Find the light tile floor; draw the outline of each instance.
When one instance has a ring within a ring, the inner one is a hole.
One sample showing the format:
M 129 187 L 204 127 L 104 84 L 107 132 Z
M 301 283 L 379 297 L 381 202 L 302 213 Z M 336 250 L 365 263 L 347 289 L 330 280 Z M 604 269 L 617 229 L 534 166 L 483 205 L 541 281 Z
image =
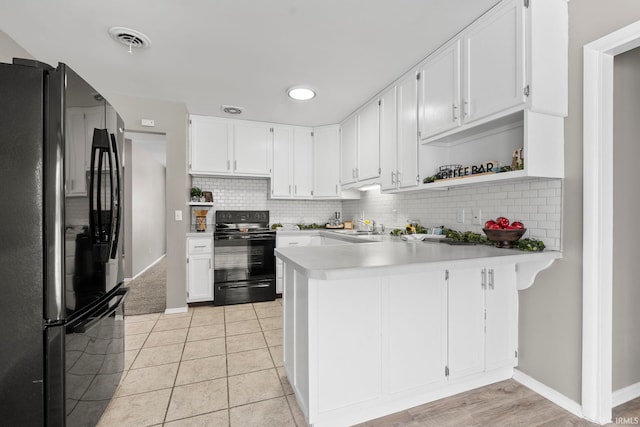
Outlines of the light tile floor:
M 278 301 L 220 307 L 206 306 L 190 308 L 187 313 L 171 314 L 150 314 L 125 317 L 125 373 L 116 394 L 99 422 L 98 427 L 189 426 L 233 426 L 283 426 L 302 427 L 306 425 L 282 366 L 282 304 Z

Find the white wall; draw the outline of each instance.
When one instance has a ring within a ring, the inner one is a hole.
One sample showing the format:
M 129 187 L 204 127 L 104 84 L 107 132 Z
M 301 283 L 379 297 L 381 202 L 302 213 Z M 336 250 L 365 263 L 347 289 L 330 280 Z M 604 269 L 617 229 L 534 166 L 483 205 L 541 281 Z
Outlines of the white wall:
M 134 136 L 131 145 L 131 157 L 127 162 L 127 166 L 131 168 L 132 210 L 132 252 L 130 258 L 132 270 L 132 278 L 148 267 L 166 253 L 166 168 L 153 158 L 151 154 L 144 147 L 144 143 L 137 143 Z

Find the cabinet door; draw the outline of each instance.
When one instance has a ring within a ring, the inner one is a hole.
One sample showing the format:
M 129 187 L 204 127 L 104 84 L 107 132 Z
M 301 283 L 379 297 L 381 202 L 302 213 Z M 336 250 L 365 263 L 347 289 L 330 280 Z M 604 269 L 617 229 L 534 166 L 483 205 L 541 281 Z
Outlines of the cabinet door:
M 418 185 L 418 139 L 417 110 L 418 104 L 417 97 L 418 93 L 417 80 L 415 75 L 411 74 L 397 85 L 398 95 L 398 141 L 397 139 L 398 165 L 397 181 L 399 189 Z
M 234 151 L 233 170 L 235 174 L 242 174 L 268 176 L 271 172 L 270 160 L 272 143 L 271 125 L 266 123 L 242 121 L 235 121 L 234 130 Z
M 388 313 L 388 327 L 387 331 L 389 355 L 388 365 L 389 393 L 399 392 L 445 380 L 445 370 L 447 349 L 446 342 L 446 333 L 447 287 L 444 270 L 426 273 L 397 276 L 402 279 L 389 284 Z M 417 335 L 414 331 L 420 331 Z
M 340 181 L 342 185 L 356 182 L 357 144 L 357 134 L 356 117 L 355 115 L 348 118 L 341 126 L 341 142 L 340 177 Z
M 313 145 L 313 193 L 314 197 L 339 197 L 340 165 L 340 128 L 336 125 L 314 128 Z
M 488 116 L 524 102 L 523 83 L 524 65 L 523 67 L 522 2 L 512 0 L 491 11 L 464 36 L 465 63 L 464 76 L 464 122 L 471 122 Z
M 65 182 L 65 196 L 87 196 L 86 188 L 87 186 L 86 177 L 86 151 L 90 151 L 90 141 L 87 145 L 86 138 L 87 132 L 85 126 L 85 115 L 82 109 L 67 109 L 66 116 L 66 120 L 65 157 Z
M 358 119 L 357 123 L 358 129 L 357 134 L 358 145 L 357 153 L 358 163 L 356 174 L 356 179 L 360 181 L 380 176 L 380 135 L 379 112 L 379 103 L 377 99 L 368 104 L 358 115 Z
M 448 360 L 449 374 L 451 379 L 457 378 L 484 371 L 484 290 L 482 286 L 483 270 L 478 268 L 476 269 L 458 269 L 450 271 L 448 285 L 448 345 L 449 349 Z
M 310 128 L 294 128 L 293 159 L 294 197 L 306 197 L 308 198 L 312 196 L 312 171 L 313 167 L 312 154 L 312 137 Z
M 381 172 L 380 181 L 382 190 L 396 189 L 397 185 L 397 178 L 396 176 L 398 168 L 397 159 L 397 126 L 398 122 L 397 109 L 397 90 L 395 86 L 380 97 L 380 166 Z
M 215 174 L 230 174 L 232 171 L 231 167 L 233 135 L 233 122 L 230 120 L 211 117 L 191 115 L 190 120 L 190 173 Z
M 516 286 L 516 274 L 514 265 L 493 266 L 487 269 L 487 289 L 485 295 L 486 321 L 485 348 L 485 370 L 508 366 L 516 366 L 517 333 L 518 317 L 518 298 Z
M 199 254 L 197 255 L 190 255 L 188 265 L 188 302 L 213 300 L 212 267 L 212 254 Z
M 457 40 L 428 60 L 421 69 L 421 113 L 420 124 L 421 138 L 424 139 L 455 128 L 461 124 L 460 97 L 460 40 Z
M 287 198 L 292 196 L 292 184 L 293 178 L 292 163 L 293 161 L 292 156 L 293 128 L 288 126 L 275 126 L 273 132 L 273 168 L 271 180 L 271 194 L 273 198 L 283 197 Z

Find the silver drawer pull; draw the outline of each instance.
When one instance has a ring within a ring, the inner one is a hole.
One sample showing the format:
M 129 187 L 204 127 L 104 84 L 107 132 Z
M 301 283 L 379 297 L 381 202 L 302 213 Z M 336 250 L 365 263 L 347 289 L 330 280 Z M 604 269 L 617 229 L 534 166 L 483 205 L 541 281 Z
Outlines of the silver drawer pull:
M 208 246 L 206 245 L 198 245 L 194 246 L 194 248 L 204 248 Z

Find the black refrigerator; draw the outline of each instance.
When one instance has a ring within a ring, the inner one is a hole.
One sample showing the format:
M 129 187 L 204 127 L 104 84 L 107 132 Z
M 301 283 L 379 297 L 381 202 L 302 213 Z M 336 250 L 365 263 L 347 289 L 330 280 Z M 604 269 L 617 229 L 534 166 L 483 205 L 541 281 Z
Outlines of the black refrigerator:
M 120 156 L 124 139 L 124 124 L 112 106 L 93 88 L 64 63 L 54 68 L 37 61 L 14 59 L 12 64 L 0 63 L 0 246 L 0 322 L 3 326 L 0 338 L 0 424 L 10 426 L 94 426 L 113 396 L 124 370 L 124 301 L 128 290 L 123 285 L 122 218 L 121 190 L 123 177 Z

